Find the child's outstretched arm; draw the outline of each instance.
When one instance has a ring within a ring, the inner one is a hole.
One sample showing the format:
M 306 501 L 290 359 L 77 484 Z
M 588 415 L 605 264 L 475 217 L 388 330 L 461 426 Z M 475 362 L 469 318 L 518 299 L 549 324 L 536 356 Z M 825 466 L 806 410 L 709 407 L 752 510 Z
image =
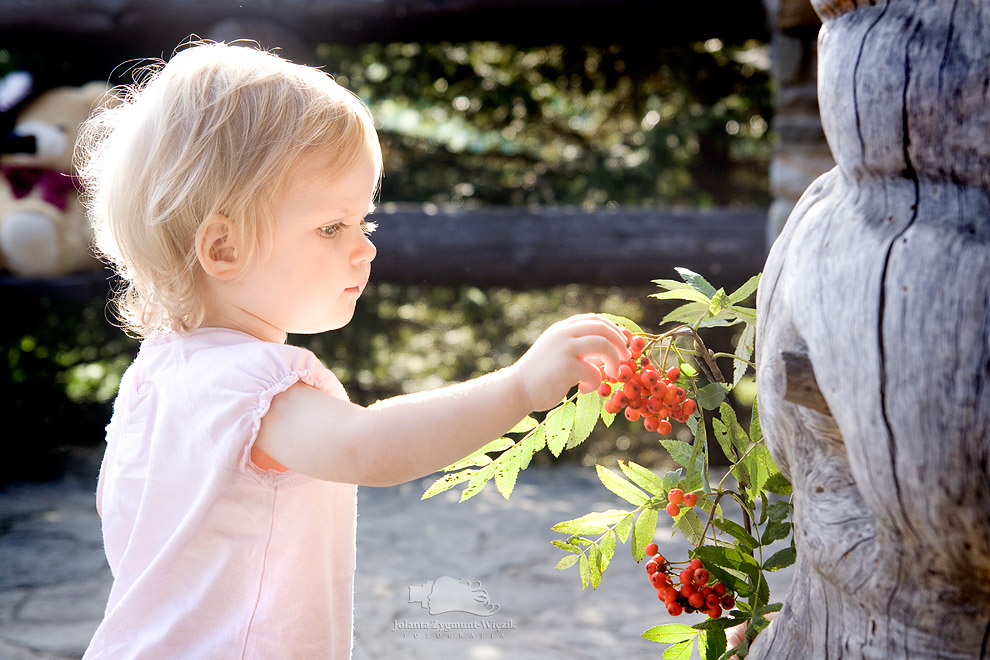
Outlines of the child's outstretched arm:
M 332 397 L 305 384 L 297 384 L 275 397 L 263 421 L 255 446 L 289 469 L 325 480 L 376 486 L 394 485 L 430 474 L 463 457 L 502 434 L 532 411 L 549 409 L 561 401 L 571 387 L 579 383 L 583 393 L 596 389 L 602 380 L 598 365 L 602 363 L 610 374 L 616 371 L 618 362 L 630 358 L 625 338 L 614 324 L 598 316 L 587 314 L 568 318 L 549 327 L 518 362 L 505 369 L 462 383 L 431 391 L 392 398 L 366 408 Z

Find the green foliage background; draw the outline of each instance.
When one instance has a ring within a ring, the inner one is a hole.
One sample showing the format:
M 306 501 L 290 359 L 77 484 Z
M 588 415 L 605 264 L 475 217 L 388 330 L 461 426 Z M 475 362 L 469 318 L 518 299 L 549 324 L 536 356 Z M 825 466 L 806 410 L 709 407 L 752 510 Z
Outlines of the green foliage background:
M 380 129 L 387 164 L 380 202 L 420 202 L 426 207 L 531 204 L 573 205 L 589 209 L 617 206 L 678 206 L 767 205 L 767 168 L 772 148 L 768 45 L 759 43 L 728 44 L 712 39 L 683 49 L 627 44 L 603 46 L 554 45 L 525 47 L 491 42 L 370 44 L 362 47 L 317 46 L 316 60 L 369 103 Z M 577 311 L 602 311 L 637 319 L 646 327 L 655 327 L 665 309 L 642 304 L 653 288 L 646 282 L 617 282 L 609 289 L 568 286 L 529 292 L 481 288 L 376 285 L 365 293 L 353 322 L 339 332 L 290 340 L 311 347 L 340 376 L 354 400 L 364 404 L 393 394 L 430 388 L 504 366 L 519 356 L 547 324 Z M 2 436 L 12 458 L 0 472 L 0 480 L 49 476 L 60 468 L 67 446 L 99 444 L 120 376 L 138 346 L 109 324 L 102 287 L 66 296 L 57 284 L 27 289 L 1 285 L 10 320 L 0 333 L 0 391 L 7 424 Z M 0 51 L 0 74 L 25 67 L 44 81 L 73 84 L 110 75 L 100 57 L 80 58 L 68 54 Z M 637 451 L 641 462 L 661 459 L 655 440 L 643 445 L 632 429 L 617 423 L 619 437 L 586 448 L 589 461 L 615 449 Z M 657 277 L 667 277 L 675 264 L 657 263 Z M 111 83 L 128 82 L 122 67 Z

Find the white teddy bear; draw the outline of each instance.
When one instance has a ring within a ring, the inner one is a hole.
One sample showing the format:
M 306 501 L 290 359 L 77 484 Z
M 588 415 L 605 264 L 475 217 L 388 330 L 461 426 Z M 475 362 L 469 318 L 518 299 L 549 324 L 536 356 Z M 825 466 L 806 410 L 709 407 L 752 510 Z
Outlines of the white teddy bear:
M 92 234 L 76 186 L 72 161 L 74 145 L 79 126 L 90 114 L 107 92 L 106 84 L 95 82 L 78 87 L 60 87 L 45 91 L 29 102 L 18 112 L 12 133 L 6 136 L 0 162 L 0 266 L 17 276 L 27 278 L 48 278 L 101 267 L 91 247 Z

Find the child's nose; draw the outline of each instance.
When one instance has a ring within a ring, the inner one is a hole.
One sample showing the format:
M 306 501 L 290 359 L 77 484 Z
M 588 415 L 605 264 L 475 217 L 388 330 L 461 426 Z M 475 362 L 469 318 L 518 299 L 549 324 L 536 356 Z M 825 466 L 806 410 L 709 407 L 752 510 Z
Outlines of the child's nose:
M 355 264 L 359 264 L 372 261 L 377 254 L 377 249 L 373 243 L 367 235 L 362 234 L 352 256 L 352 260 Z

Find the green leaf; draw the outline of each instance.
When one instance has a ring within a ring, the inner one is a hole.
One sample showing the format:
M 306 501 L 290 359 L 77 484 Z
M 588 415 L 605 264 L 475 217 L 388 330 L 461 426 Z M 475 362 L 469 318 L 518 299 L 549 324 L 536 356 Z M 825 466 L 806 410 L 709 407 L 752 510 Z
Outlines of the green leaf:
M 558 457 L 565 447 L 569 439 L 574 420 L 576 405 L 572 402 L 568 402 L 550 411 L 543 423 L 546 429 L 547 445 L 554 457 Z
M 746 300 L 757 290 L 761 275 L 761 273 L 753 276 L 745 283 L 729 295 L 729 299 L 732 304 L 737 304 Z
M 611 321 L 619 326 L 627 329 L 634 333 L 643 333 L 643 330 L 637 323 L 626 317 L 605 313 L 599 313 L 598 315 Z
M 604 574 L 614 555 L 616 544 L 616 536 L 614 532 L 610 531 L 604 536 L 599 545 L 600 556 L 599 559 L 601 573 Z
M 677 307 L 663 317 L 660 324 L 671 323 L 682 323 L 691 325 L 706 316 L 709 304 L 707 300 L 703 302 L 692 302 Z
M 694 646 L 693 640 L 683 642 L 670 646 L 663 652 L 662 657 L 663 660 L 690 660 Z
M 698 638 L 698 644 L 699 654 L 703 660 L 718 660 L 727 649 L 727 641 L 724 629 L 714 629 L 701 631 Z
M 720 288 L 711 296 L 711 300 L 709 306 L 708 313 L 712 318 L 716 317 L 725 309 L 729 306 L 729 301 L 724 289 Z
M 769 545 L 776 541 L 787 538 L 791 532 L 791 524 L 786 522 L 779 522 L 771 520 L 765 528 L 761 538 L 762 545 Z
M 662 300 L 682 300 L 699 303 L 703 304 L 706 311 L 707 311 L 711 303 L 710 299 L 702 293 L 692 288 L 685 288 L 687 289 L 673 290 L 651 294 L 650 297 Z
M 546 427 L 541 425 L 528 433 L 520 442 L 520 468 L 525 469 L 529 466 L 532 456 L 546 446 Z
M 664 486 L 664 482 L 652 471 L 632 461 L 625 462 L 618 460 L 618 464 L 622 472 L 634 483 L 648 492 L 652 495 L 658 495 L 666 492 L 670 488 Z
M 785 476 L 779 472 L 771 475 L 765 484 L 765 488 L 772 493 L 783 496 L 790 495 L 792 492 L 792 486 Z
M 613 529 L 619 541 L 625 543 L 629 537 L 630 533 L 633 528 L 635 516 L 631 514 L 622 519 L 615 525 Z
M 498 467 L 496 463 L 492 463 L 477 471 L 472 475 L 468 485 L 462 493 L 459 501 L 463 502 L 477 495 L 494 475 Z
M 724 384 L 715 382 L 707 385 L 698 390 L 697 395 L 697 404 L 702 408 L 708 410 L 715 410 L 725 400 L 728 390 Z
M 577 546 L 571 543 L 557 539 L 555 539 L 550 542 L 556 547 L 567 552 L 576 553 L 580 553 L 580 548 Z
M 659 441 L 667 450 L 674 461 L 685 467 L 690 468 L 692 464 L 693 449 L 692 445 L 687 442 L 664 438 Z
M 699 632 L 698 630 L 690 626 L 682 624 L 665 624 L 651 628 L 643 633 L 642 637 L 650 641 L 669 644 L 690 641 L 696 638 Z
M 689 541 L 693 545 L 700 543 L 702 539 L 702 534 L 704 530 L 704 525 L 701 521 L 696 511 L 692 508 L 681 508 L 681 512 L 675 519 L 675 525 Z
M 521 468 L 521 452 L 518 448 L 513 448 L 502 454 L 496 462 L 498 466 L 495 473 L 495 477 L 496 487 L 505 499 L 509 499 L 511 493 L 515 486 L 518 474 Z
M 676 267 L 675 271 L 681 276 L 684 281 L 711 299 L 716 293 L 715 288 L 701 275 L 683 267 Z
M 490 464 L 493 459 L 486 454 L 490 452 L 501 451 L 512 447 L 516 444 L 509 438 L 502 437 L 492 441 L 460 460 L 442 469 L 446 472 L 452 472 L 460 469 L 464 467 L 477 466 L 481 467 Z
M 743 359 L 733 359 L 733 377 L 732 384 L 734 388 L 737 385 L 745 374 L 749 367 L 748 361 L 754 352 L 755 344 L 756 329 L 755 324 L 746 324 L 736 344 L 733 354 Z
M 561 558 L 556 565 L 554 569 L 564 570 L 578 563 L 581 555 L 577 554 L 569 554 Z
M 745 547 L 751 550 L 755 549 L 761 544 L 755 538 L 740 525 L 731 520 L 723 518 L 714 518 L 713 525 L 717 528 L 731 535 Z
M 473 474 L 479 470 L 468 469 L 457 472 L 446 474 L 435 481 L 428 488 L 421 497 L 421 500 L 425 500 L 449 489 L 473 476 Z
M 520 433 L 525 433 L 533 429 L 538 425 L 538 421 L 531 416 L 526 416 L 511 429 L 507 432 L 515 434 Z
M 766 483 L 773 474 L 778 472 L 777 467 L 764 443 L 750 448 L 748 456 L 743 460 L 751 479 L 751 486 L 754 491 L 758 492 L 762 491 Z
M 692 554 L 703 561 L 706 567 L 713 573 L 719 569 L 729 569 L 737 575 L 741 574 L 751 579 L 755 579 L 760 573 L 760 566 L 752 556 L 733 547 L 727 546 L 698 546 Z
M 749 437 L 739 423 L 734 410 L 728 403 L 723 402 L 720 406 L 719 411 L 722 422 L 726 425 L 732 445 L 740 455 L 744 454 L 748 448 L 750 443 Z
M 582 552 L 579 556 L 579 573 L 582 585 L 582 589 L 587 588 L 590 581 L 590 570 L 588 556 Z
M 579 445 L 588 438 L 599 420 L 603 405 L 603 398 L 595 391 L 589 393 L 577 395 L 575 403 L 575 412 L 573 424 L 566 448 L 571 449 Z
M 637 519 L 633 529 L 632 548 L 632 553 L 636 562 L 641 561 L 645 556 L 645 546 L 652 541 L 655 534 L 658 520 L 658 512 L 656 509 L 648 508 L 642 510 Z
M 764 570 L 772 572 L 791 566 L 796 560 L 796 548 L 792 545 L 777 552 L 765 561 L 763 565 Z
M 754 399 L 751 414 L 751 420 L 749 433 L 750 441 L 754 443 L 757 443 L 763 440 L 763 437 L 758 408 L 758 403 L 757 399 Z
M 578 518 L 558 523 L 552 527 L 553 531 L 565 534 L 587 534 L 592 535 L 605 533 L 609 527 L 616 524 L 631 512 L 623 510 L 612 509 L 607 511 L 590 513 Z
M 600 465 L 596 465 L 596 470 L 600 481 L 608 490 L 634 505 L 640 506 L 650 499 L 643 491 L 608 468 Z
M 600 584 L 602 576 L 601 561 L 601 554 L 599 546 L 595 545 L 590 545 L 588 552 L 589 578 L 592 589 L 595 590 Z

